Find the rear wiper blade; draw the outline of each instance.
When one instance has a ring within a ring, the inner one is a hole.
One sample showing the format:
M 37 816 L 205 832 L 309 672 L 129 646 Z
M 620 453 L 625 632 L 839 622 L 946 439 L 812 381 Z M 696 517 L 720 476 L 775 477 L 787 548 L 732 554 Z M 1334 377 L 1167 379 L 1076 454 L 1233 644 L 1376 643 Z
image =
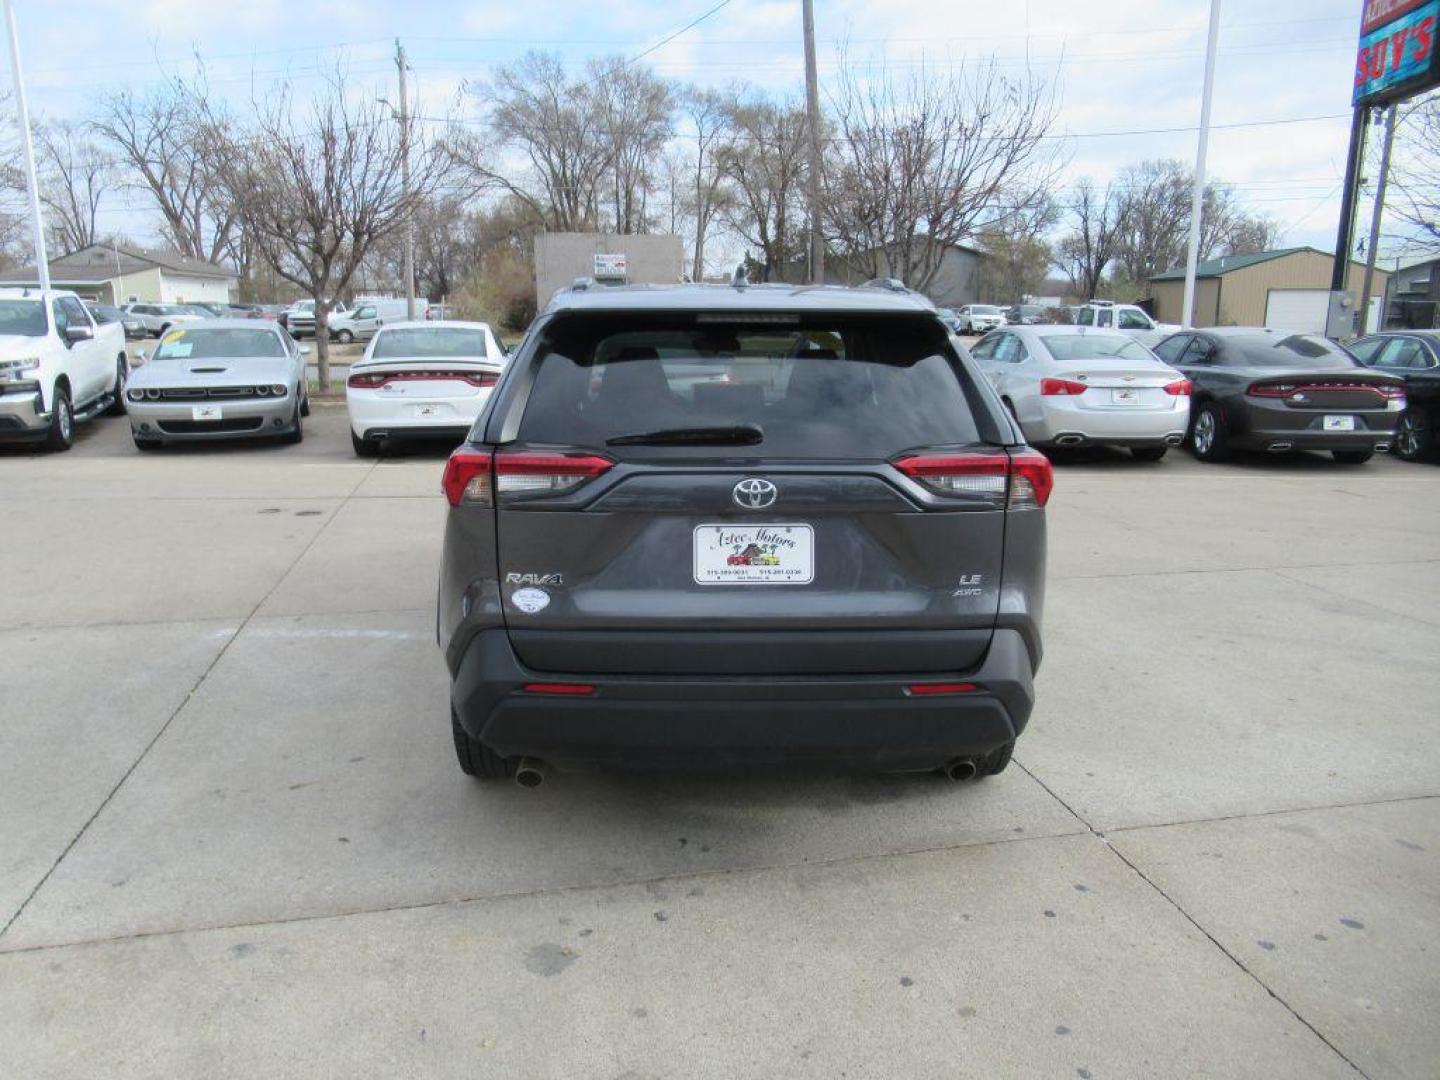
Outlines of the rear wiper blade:
M 733 445 L 742 446 L 757 445 L 763 441 L 763 430 L 757 425 L 749 424 L 724 427 L 703 427 L 667 429 L 614 436 L 606 440 L 606 446 L 649 445 Z

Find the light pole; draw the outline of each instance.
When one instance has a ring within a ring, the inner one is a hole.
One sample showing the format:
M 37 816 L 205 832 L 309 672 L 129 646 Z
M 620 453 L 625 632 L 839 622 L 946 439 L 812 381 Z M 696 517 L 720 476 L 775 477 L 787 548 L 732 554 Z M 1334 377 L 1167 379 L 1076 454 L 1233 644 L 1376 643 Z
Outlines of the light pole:
M 405 236 L 403 262 L 403 272 L 405 280 L 406 315 L 408 321 L 415 319 L 414 256 L 414 228 L 412 208 L 410 204 L 410 128 L 408 108 L 407 67 L 404 48 L 396 38 L 396 60 L 399 76 L 399 112 L 401 128 L 402 172 L 402 197 L 405 203 Z
M 26 176 L 37 271 L 41 290 L 50 289 L 50 280 L 42 214 L 40 202 L 27 95 L 23 78 L 16 20 L 12 0 L 4 0 L 5 15 L 16 95 L 17 117 L 20 129 L 23 159 Z
M 1218 41 L 1221 0 L 1211 0 L 1210 14 L 1206 52 L 1201 114 L 1192 200 L 1182 318 L 1182 326 L 1187 329 L 1193 326 L 1194 310 L 1204 192 L 1206 181 L 1206 161 L 1212 102 L 1215 66 Z
M 821 169 L 820 118 L 816 53 L 815 49 L 813 0 L 802 0 L 803 30 L 805 55 L 807 116 L 810 140 L 809 154 L 810 250 L 810 280 L 812 284 L 824 284 L 824 242 L 821 227 L 821 198 L 822 184 Z

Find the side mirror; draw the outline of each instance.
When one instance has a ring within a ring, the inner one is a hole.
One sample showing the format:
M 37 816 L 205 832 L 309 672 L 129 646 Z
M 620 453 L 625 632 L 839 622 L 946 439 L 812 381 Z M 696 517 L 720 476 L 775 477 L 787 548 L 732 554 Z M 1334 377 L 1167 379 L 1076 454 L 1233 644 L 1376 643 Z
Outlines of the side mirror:
M 312 346 L 301 344 L 298 349 L 299 354 L 302 356 L 309 356 L 312 352 Z
M 91 326 L 84 324 L 70 324 L 65 327 L 64 338 L 71 344 L 94 339 L 94 331 Z

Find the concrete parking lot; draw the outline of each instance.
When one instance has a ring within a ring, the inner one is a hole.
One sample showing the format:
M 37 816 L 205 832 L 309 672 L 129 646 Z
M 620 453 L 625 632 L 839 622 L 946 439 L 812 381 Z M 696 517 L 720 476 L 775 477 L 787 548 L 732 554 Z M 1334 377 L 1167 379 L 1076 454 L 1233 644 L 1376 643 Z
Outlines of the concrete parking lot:
M 318 403 L 304 442 L 137 454 L 122 420 L 87 425 L 68 455 L 0 451 L 6 561 L 0 615 L 0 1077 L 1175 1077 L 1440 1076 L 1440 572 L 1440 469 L 1382 459 L 1351 469 L 1315 457 L 1201 466 L 1178 453 L 1153 466 L 1103 452 L 1062 461 L 1052 504 L 1046 655 L 1036 712 L 1009 772 L 970 786 L 928 777 L 557 777 L 538 790 L 476 785 L 457 770 L 447 728 L 445 671 L 432 637 L 443 453 L 419 452 L 362 464 L 349 451 L 343 407 Z

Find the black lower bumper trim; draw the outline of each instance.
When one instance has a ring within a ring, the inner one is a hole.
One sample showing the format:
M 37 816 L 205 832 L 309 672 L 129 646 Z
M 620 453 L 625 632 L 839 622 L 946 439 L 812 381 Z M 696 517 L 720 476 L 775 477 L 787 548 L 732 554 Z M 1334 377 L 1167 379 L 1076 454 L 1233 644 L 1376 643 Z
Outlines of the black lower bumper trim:
M 916 676 L 732 677 L 661 678 L 536 675 L 521 667 L 503 630 L 484 631 L 472 641 L 455 675 L 451 700 L 465 729 L 504 756 L 537 756 L 562 769 L 723 767 L 739 765 L 828 764 L 901 771 L 934 768 L 954 758 L 983 755 L 1014 739 L 1025 727 L 1033 705 L 1030 658 L 1020 634 L 1001 628 L 979 667 L 954 674 L 978 685 L 976 693 L 912 698 L 903 691 L 909 681 L 936 681 L 934 672 Z M 596 687 L 591 697 L 562 697 L 525 693 L 522 686 L 539 678 L 546 682 L 582 682 Z

